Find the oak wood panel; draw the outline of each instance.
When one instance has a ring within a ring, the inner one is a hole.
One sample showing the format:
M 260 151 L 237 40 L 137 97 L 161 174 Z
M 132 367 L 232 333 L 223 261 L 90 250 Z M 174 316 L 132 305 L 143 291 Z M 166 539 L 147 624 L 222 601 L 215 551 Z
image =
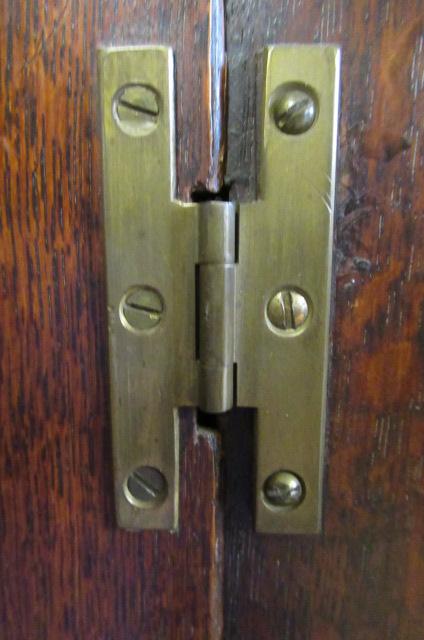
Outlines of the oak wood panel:
M 107 379 L 103 230 L 101 207 L 101 169 L 96 84 L 96 48 L 98 44 L 170 43 L 176 50 L 178 192 L 186 199 L 194 187 L 219 190 L 223 166 L 223 91 L 225 76 L 223 45 L 223 14 L 221 1 L 102 0 L 59 0 L 41 3 L 36 0 L 5 0 L 0 3 L 0 137 L 1 146 L 0 233 L 1 330 L 0 335 L 1 426 L 0 437 L 0 552 L 1 564 L 0 637 L 9 640 L 142 640 L 220 638 L 221 626 L 220 558 L 222 543 L 217 496 L 218 443 L 215 437 L 195 427 L 192 412 L 182 411 L 181 532 L 133 534 L 117 530 L 113 515 Z
M 228 182 L 233 183 L 233 192 L 246 199 L 254 197 L 255 52 L 268 42 L 334 42 L 343 45 L 343 90 L 338 191 L 334 335 L 328 447 L 328 464 L 323 535 L 317 538 L 259 536 L 252 532 L 250 500 L 253 436 L 245 414 L 227 420 L 223 428 L 226 459 L 225 562 L 225 638 L 233 640 L 422 640 L 424 624 L 424 357 L 424 162 L 423 129 L 424 107 L 424 9 L 421 1 L 350 0 L 228 0 L 229 112 Z

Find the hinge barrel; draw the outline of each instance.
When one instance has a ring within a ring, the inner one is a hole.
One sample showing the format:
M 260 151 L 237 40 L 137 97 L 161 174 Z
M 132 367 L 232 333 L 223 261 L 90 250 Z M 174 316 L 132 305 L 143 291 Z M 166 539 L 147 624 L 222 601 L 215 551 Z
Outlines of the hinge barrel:
M 229 410 L 233 405 L 234 334 L 235 266 L 235 207 L 231 202 L 212 201 L 199 204 L 199 294 L 198 298 L 199 338 L 199 406 L 204 412 L 219 413 Z

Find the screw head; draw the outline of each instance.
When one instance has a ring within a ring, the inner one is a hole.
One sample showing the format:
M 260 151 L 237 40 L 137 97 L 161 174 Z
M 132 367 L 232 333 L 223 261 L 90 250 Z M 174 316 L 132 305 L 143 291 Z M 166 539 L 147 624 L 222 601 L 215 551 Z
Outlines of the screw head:
M 272 102 L 272 113 L 276 125 L 281 132 L 290 135 L 298 135 L 304 133 L 310 129 L 314 123 L 317 115 L 317 106 L 315 97 L 310 89 L 302 85 L 286 85 L 279 89 L 276 96 Z
M 139 466 L 129 474 L 124 485 L 124 492 L 127 499 L 133 505 L 140 508 L 151 508 L 163 503 L 167 496 L 168 490 L 166 478 L 157 468 L 148 466 Z
M 153 329 L 161 320 L 164 312 L 164 302 L 160 292 L 151 287 L 141 285 L 132 287 L 126 292 L 121 300 L 119 307 L 119 314 L 121 322 L 125 328 L 133 332 L 138 333 Z
M 155 90 L 148 86 L 140 84 L 134 84 L 122 87 L 117 93 L 114 99 L 113 108 L 115 119 L 124 133 L 133 136 L 139 136 L 146 135 L 152 132 L 157 125 L 159 114 L 159 101 L 158 96 Z
M 282 289 L 273 296 L 268 303 L 267 308 L 267 316 L 270 323 L 278 330 L 292 332 L 301 328 L 305 323 L 309 315 L 309 306 L 306 297 L 301 293 L 293 289 Z
M 266 503 L 273 507 L 296 508 L 303 501 L 305 494 L 304 486 L 300 478 L 292 472 L 283 470 L 274 473 L 268 477 L 263 486 L 263 493 Z

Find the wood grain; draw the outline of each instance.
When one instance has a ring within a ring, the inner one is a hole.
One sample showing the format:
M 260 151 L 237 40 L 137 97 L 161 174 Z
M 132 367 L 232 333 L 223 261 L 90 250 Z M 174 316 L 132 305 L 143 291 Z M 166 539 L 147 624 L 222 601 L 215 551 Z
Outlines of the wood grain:
M 222 137 L 224 72 L 222 2 L 107 0 L 38 2 L 34 0 L 4 0 L 0 6 L 0 140 L 1 144 L 0 237 L 1 328 L 0 335 L 1 426 L 0 437 L 0 550 L 1 566 L 0 637 L 9 640 L 169 640 L 221 637 L 220 559 L 222 543 L 217 503 L 218 439 L 196 428 L 191 412 L 182 411 L 181 529 L 178 535 L 163 533 L 130 534 L 116 529 L 113 516 L 107 377 L 103 228 L 101 208 L 101 168 L 96 83 L 96 47 L 100 44 L 163 43 L 175 47 L 177 77 L 178 193 L 186 199 L 194 187 L 220 188 L 223 157 Z
M 107 412 L 106 336 L 100 166 L 96 96 L 95 50 L 98 43 L 169 43 L 175 47 L 177 72 L 178 192 L 186 200 L 193 189 L 220 191 L 225 152 L 223 142 L 225 65 L 222 2 L 106 0 L 62 0 L 41 4 L 33 0 L 4 0 L 0 8 L 0 130 L 1 152 L 0 229 L 1 235 L 0 430 L 0 543 L 1 565 L 0 635 L 8 640 L 216 639 L 221 636 L 220 556 L 222 549 L 217 488 L 217 438 L 195 427 L 191 412 L 182 411 L 182 527 L 179 535 L 121 533 L 113 523 L 109 427 Z M 268 0 L 227 1 L 230 92 L 228 182 L 242 199 L 254 196 L 255 52 L 267 42 L 337 42 L 343 44 L 343 94 L 339 182 L 336 292 L 325 530 L 320 538 L 281 538 L 252 534 L 251 505 L 253 431 L 244 411 L 224 419 L 226 501 L 225 640 L 421 640 L 424 615 L 423 399 L 424 163 L 422 132 L 424 52 L 422 2 L 385 0 Z
M 248 199 L 254 196 L 255 52 L 267 43 L 292 42 L 334 42 L 343 45 L 343 91 L 338 195 L 334 335 L 328 449 L 328 472 L 323 535 L 317 538 L 259 536 L 251 532 L 249 493 L 251 485 L 252 448 L 245 414 L 223 428 L 228 499 L 225 514 L 225 638 L 233 640 L 422 640 L 424 619 L 424 369 L 423 361 L 424 309 L 424 152 L 423 139 L 424 15 L 421 1 L 397 2 L 390 0 L 318 0 L 227 1 L 229 76 L 229 118 L 228 181 L 239 196 Z

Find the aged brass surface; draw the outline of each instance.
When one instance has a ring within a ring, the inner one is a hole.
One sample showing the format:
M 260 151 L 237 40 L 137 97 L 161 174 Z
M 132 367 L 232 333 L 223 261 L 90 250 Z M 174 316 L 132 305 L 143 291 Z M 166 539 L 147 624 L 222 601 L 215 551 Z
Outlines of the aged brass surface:
M 236 246 L 236 204 L 218 201 L 187 204 L 175 200 L 173 61 L 171 51 L 165 47 L 131 47 L 100 50 L 99 61 L 103 130 L 104 188 L 110 344 L 110 362 L 116 505 L 119 525 L 131 529 L 176 529 L 178 522 L 178 406 L 198 406 L 209 412 L 224 412 L 233 406 L 234 368 L 237 364 L 237 404 L 257 408 L 256 528 L 262 532 L 313 533 L 320 529 L 328 347 L 334 190 L 340 54 L 335 46 L 295 46 L 269 47 L 263 54 L 262 108 L 259 123 L 259 200 L 239 205 L 238 253 Z
M 129 529 L 176 529 L 178 521 L 178 406 L 197 404 L 197 366 L 195 356 L 195 272 L 197 245 L 197 206 L 174 201 L 175 163 L 173 60 L 171 51 L 165 47 L 128 47 L 99 50 L 99 68 L 103 131 L 104 195 L 107 264 L 110 365 L 116 509 L 119 525 Z M 153 508 L 141 508 L 127 499 L 127 478 L 138 468 L 144 466 L 158 469 L 167 481 L 167 497 Z M 123 309 L 121 302 L 128 291 L 146 288 L 158 292 L 163 303 L 160 321 L 143 331 L 121 320 L 137 313 L 137 308 Z M 140 109 L 128 109 L 121 99 L 137 102 Z M 152 103 L 140 104 L 155 96 Z
M 257 407 L 256 498 L 256 529 L 263 532 L 311 533 L 319 531 L 321 523 L 322 481 L 327 375 L 336 145 L 338 116 L 340 52 L 335 46 L 272 46 L 263 53 L 262 108 L 258 125 L 259 143 L 259 192 L 257 202 L 240 204 L 239 257 L 236 280 L 236 358 L 238 369 L 238 405 Z M 312 126 L 300 135 L 285 134 L 276 126 L 274 112 L 275 96 L 280 97 L 294 83 L 316 96 L 317 114 Z M 267 303 L 277 292 L 288 288 L 304 292 L 308 301 L 309 311 L 307 320 L 297 332 L 274 331 L 267 320 Z M 298 507 L 290 511 L 269 508 L 263 499 L 262 488 L 267 477 L 281 469 L 289 469 L 303 480 L 305 497 Z

